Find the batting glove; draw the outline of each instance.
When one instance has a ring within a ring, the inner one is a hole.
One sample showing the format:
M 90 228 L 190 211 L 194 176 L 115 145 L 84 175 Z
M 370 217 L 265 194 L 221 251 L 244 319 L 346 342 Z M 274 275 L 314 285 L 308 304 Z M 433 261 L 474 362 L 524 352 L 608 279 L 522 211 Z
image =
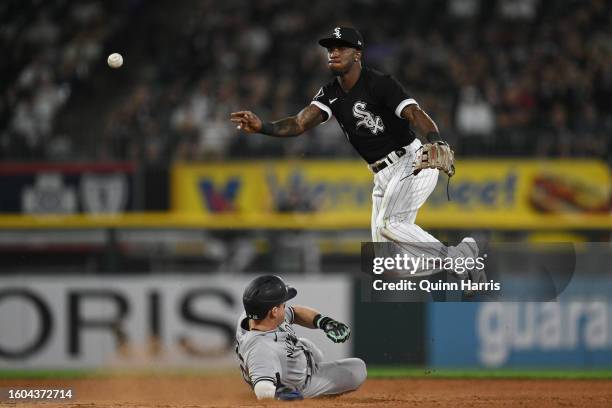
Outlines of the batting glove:
M 325 317 L 319 314 L 314 318 L 313 324 L 318 328 L 322 330 L 326 333 L 327 337 L 335 343 L 342 343 L 348 340 L 350 336 L 350 328 L 345 324 L 337 321 L 329 317 Z

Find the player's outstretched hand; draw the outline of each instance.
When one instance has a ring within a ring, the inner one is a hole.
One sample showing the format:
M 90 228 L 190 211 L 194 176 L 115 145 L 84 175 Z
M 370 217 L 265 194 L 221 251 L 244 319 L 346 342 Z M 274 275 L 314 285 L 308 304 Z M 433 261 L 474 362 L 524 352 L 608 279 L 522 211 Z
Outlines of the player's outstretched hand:
M 348 340 L 350 336 L 350 328 L 345 324 L 337 321 L 329 317 L 325 317 L 320 315 L 315 319 L 315 326 L 323 330 L 326 334 L 329 339 L 336 343 L 342 343 Z
M 242 130 L 248 133 L 255 133 L 259 132 L 262 128 L 263 123 L 259 117 L 250 111 L 240 111 L 231 113 L 230 120 L 236 124 L 237 129 Z

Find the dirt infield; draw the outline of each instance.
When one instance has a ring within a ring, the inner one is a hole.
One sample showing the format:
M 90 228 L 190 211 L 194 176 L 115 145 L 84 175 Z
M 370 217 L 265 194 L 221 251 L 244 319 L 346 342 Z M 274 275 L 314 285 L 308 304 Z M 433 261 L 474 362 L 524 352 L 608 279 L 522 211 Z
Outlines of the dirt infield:
M 532 406 L 543 407 L 610 407 L 612 399 L 612 381 L 600 380 L 495 380 L 400 379 L 370 379 L 356 392 L 336 397 L 294 402 L 292 406 L 309 407 L 486 407 Z M 184 407 L 256 407 L 287 404 L 282 402 L 259 403 L 239 377 L 231 376 L 205 376 L 201 377 L 150 377 L 99 378 L 68 380 L 0 380 L 0 388 L 73 388 L 76 397 L 71 401 L 59 402 L 26 402 L 10 403 L 5 400 L 0 402 L 0 407 L 34 407 L 91 408 L 124 407 L 137 408 L 161 407 L 165 408 Z

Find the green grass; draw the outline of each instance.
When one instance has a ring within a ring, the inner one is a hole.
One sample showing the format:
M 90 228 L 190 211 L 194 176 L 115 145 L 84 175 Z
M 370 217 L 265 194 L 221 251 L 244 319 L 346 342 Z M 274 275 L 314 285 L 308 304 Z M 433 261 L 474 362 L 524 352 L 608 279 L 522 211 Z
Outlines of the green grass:
M 375 367 L 368 368 L 368 378 L 433 378 L 456 379 L 608 379 L 612 379 L 612 369 L 568 369 L 564 370 L 560 369 L 438 369 L 406 367 Z
M 556 369 L 437 369 L 410 367 L 394 367 L 374 366 L 368 368 L 368 378 L 409 378 L 470 379 L 591 379 L 612 380 L 612 369 L 570 369 L 564 370 Z M 64 380 L 77 379 L 123 377 L 127 376 L 134 377 L 200 377 L 220 375 L 231 375 L 239 377 L 238 370 L 230 370 L 173 369 L 167 370 L 133 369 L 128 370 L 36 370 L 30 371 L 0 370 L 0 379 L 53 379 Z
M 220 375 L 232 375 L 239 376 L 239 369 L 233 369 L 210 370 L 194 369 L 112 369 L 89 370 L 67 369 L 65 370 L 0 370 L 0 379 L 58 379 L 60 380 L 98 378 L 127 377 L 198 377 Z

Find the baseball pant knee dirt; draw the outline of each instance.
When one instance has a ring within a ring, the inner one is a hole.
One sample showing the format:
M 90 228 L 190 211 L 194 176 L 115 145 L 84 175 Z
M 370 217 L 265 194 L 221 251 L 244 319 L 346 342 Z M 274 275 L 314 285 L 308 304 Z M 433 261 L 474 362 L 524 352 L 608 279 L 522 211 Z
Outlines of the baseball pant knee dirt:
M 339 394 L 355 390 L 364 382 L 367 376 L 366 366 L 362 359 L 354 358 L 348 358 L 330 362 L 322 362 L 317 364 L 317 368 L 307 386 L 302 392 L 305 398 L 311 398 L 324 395 L 330 395 Z

